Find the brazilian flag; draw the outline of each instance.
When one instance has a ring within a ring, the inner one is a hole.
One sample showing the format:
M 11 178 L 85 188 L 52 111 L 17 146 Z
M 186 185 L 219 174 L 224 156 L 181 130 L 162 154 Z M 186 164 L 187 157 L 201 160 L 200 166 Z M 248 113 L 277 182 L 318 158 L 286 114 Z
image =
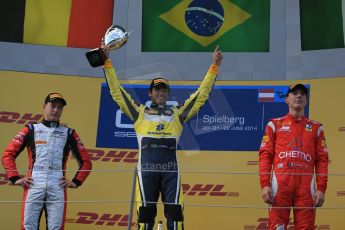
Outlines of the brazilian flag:
M 269 52 L 269 46 L 270 6 L 270 0 L 171 0 L 167 1 L 157 0 L 143 0 L 142 41 L 142 52 L 196 52 L 213 51 L 216 45 L 220 45 L 222 51 L 233 52 Z

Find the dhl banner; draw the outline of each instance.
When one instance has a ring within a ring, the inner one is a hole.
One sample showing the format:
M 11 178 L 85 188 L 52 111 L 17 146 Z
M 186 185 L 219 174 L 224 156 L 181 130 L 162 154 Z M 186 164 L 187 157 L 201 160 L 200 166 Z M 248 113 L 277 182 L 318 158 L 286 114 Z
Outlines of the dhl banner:
M 68 204 L 65 229 L 126 229 L 127 227 L 132 186 L 133 170 L 138 160 L 138 149 L 96 147 L 98 122 L 100 116 L 101 86 L 103 79 L 55 75 L 0 71 L 0 149 L 3 150 L 25 123 L 43 120 L 43 101 L 48 92 L 60 92 L 67 101 L 62 117 L 61 122 L 75 128 L 86 146 L 93 162 L 93 172 L 80 188 L 68 190 Z M 258 171 L 258 151 L 230 151 L 192 150 L 178 150 L 178 156 L 182 172 L 182 181 L 185 203 L 185 229 L 267 229 L 267 207 L 261 199 Z M 309 104 L 309 114 L 311 118 L 323 122 L 330 156 L 329 169 L 329 184 L 324 207 L 317 210 L 316 229 L 345 229 L 345 190 L 344 163 L 345 113 L 343 88 L 345 84 L 345 77 L 340 78 L 300 81 L 310 85 L 311 92 Z M 17 186 L 11 186 L 5 177 L 4 171 L 1 167 L 0 174 L 0 229 L 18 229 L 20 225 L 20 209 L 23 190 Z M 291 84 L 291 81 L 239 82 L 217 82 L 216 86 L 285 86 Z M 28 164 L 26 151 L 23 151 L 16 160 L 20 173 L 24 175 Z M 78 166 L 74 159 L 70 159 L 67 166 L 69 170 L 67 176 L 71 178 Z M 162 205 L 159 203 L 156 221 L 161 220 L 165 223 Z M 200 82 L 172 82 L 172 85 L 196 85 Z M 125 84 L 148 84 L 148 82 L 127 82 Z M 45 219 L 41 219 L 42 230 L 45 228 Z M 136 214 L 134 213 L 133 228 L 135 229 Z

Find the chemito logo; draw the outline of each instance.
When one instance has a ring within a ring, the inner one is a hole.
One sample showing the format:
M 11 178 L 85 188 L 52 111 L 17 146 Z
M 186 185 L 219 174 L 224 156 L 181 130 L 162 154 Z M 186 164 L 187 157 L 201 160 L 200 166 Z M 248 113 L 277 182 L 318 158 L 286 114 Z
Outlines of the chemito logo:
M 128 223 L 128 215 L 118 214 L 107 214 L 109 213 L 102 214 L 91 212 L 78 212 L 76 218 L 66 218 L 66 223 L 75 224 L 99 225 L 110 226 L 127 227 Z M 137 225 L 134 223 L 132 223 L 132 226 Z
M 133 163 L 137 163 L 138 161 L 138 151 L 130 150 L 132 151 L 124 150 L 116 150 L 96 149 L 87 149 L 87 151 L 92 161 L 114 162 Z
M 244 230 L 267 230 L 268 228 L 268 218 L 259 218 L 256 225 L 244 225 Z M 326 230 L 330 229 L 330 225 L 316 225 L 314 228 L 314 230 Z M 290 217 L 289 223 L 287 227 L 287 230 L 295 230 L 295 227 L 293 223 L 293 221 Z
M 184 195 L 191 196 L 224 196 L 235 197 L 239 197 L 239 192 L 228 192 L 222 191 L 225 185 L 221 184 L 193 184 L 195 185 L 189 184 L 182 184 L 183 191 Z
M 21 114 L 17 112 L 0 111 L 0 122 L 5 123 L 6 123 L 27 124 L 41 121 L 42 119 L 43 121 L 44 115 L 42 114 L 37 114 L 27 113 Z

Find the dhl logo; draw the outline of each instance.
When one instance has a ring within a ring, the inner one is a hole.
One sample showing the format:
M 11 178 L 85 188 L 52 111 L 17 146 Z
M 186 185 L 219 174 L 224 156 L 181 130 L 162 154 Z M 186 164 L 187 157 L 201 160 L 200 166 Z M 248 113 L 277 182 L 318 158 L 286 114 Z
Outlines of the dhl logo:
M 337 191 L 337 196 L 345 196 L 345 191 Z
M 1 111 L 0 114 L 0 122 L 5 123 L 6 123 L 27 124 L 41 121 L 42 119 L 43 121 L 44 116 L 43 114 L 39 114 L 25 113 L 22 115 L 20 113 L 16 112 Z
M 341 132 L 344 132 L 345 131 L 345 127 L 340 127 L 337 129 Z
M 244 225 L 244 230 L 267 230 L 268 228 L 268 218 L 260 218 L 256 221 L 259 222 L 255 225 Z M 330 229 L 330 225 L 316 225 L 314 228 L 314 230 L 326 230 Z M 290 217 L 289 223 L 287 227 L 287 230 L 295 230 L 295 227 L 292 219 Z
M 193 184 L 195 185 L 187 184 L 182 184 L 183 191 L 184 195 L 191 196 L 223 196 L 234 197 L 239 197 L 239 192 L 229 192 L 223 191 L 223 189 L 225 185 L 221 184 Z
M 130 150 L 132 151 L 124 150 L 113 150 L 93 149 L 87 149 L 87 151 L 92 161 L 114 162 L 134 163 L 138 163 L 138 151 Z
M 128 221 L 129 219 L 128 215 L 118 214 L 112 214 L 104 213 L 106 214 L 101 214 L 90 212 L 78 212 L 76 218 L 66 218 L 65 222 L 67 223 L 74 224 L 80 224 L 95 225 L 114 226 L 125 227 L 128 225 Z M 136 225 L 135 223 L 131 223 L 132 226 Z

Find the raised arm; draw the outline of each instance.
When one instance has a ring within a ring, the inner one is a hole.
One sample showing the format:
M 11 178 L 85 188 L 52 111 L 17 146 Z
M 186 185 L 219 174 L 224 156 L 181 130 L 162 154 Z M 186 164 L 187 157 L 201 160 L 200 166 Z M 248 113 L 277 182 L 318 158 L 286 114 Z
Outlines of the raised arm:
M 114 68 L 110 59 L 109 58 L 105 61 L 104 69 L 104 73 L 109 87 L 110 93 L 115 102 L 119 105 L 120 109 L 134 122 L 138 119 L 139 111 L 140 105 L 134 102 L 134 101 L 121 85 L 118 79 Z M 106 51 L 106 52 L 107 58 L 109 54 L 109 48 L 104 46 L 103 47 Z
M 221 65 L 222 59 L 222 55 L 221 51 L 218 46 L 217 46 L 213 53 L 213 62 L 210 67 L 197 91 L 190 96 L 184 103 L 182 106 L 178 107 L 178 111 L 181 123 L 184 123 L 191 119 L 200 109 L 205 103 L 208 99 L 211 92 L 217 76 L 219 66 Z

